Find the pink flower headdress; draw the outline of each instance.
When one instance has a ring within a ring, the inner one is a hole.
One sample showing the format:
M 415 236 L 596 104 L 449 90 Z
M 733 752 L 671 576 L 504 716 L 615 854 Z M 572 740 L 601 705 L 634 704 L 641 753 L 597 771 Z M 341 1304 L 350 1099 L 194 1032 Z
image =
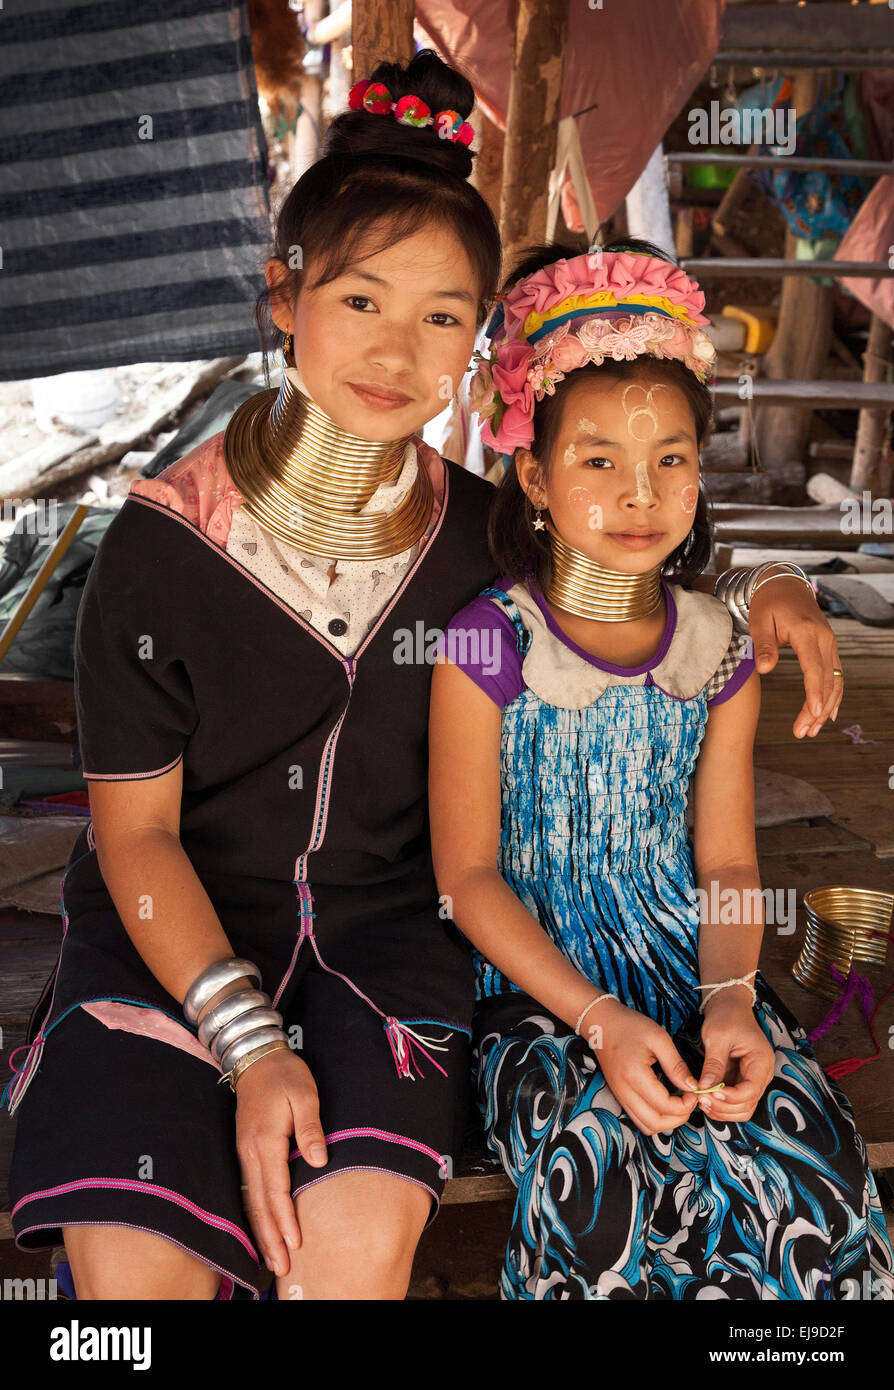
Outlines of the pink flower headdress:
M 712 375 L 716 349 L 700 326 L 710 322 L 702 313 L 705 295 L 680 268 L 661 258 L 631 250 L 608 252 L 593 248 L 587 253 L 554 262 L 522 280 L 504 295 L 487 328 L 491 349 L 488 355 L 475 353 L 478 369 L 470 385 L 470 407 L 480 415 L 483 441 L 507 455 L 533 442 L 533 408 L 571 371 L 587 362 L 630 361 L 643 354 L 683 361 L 702 383 Z

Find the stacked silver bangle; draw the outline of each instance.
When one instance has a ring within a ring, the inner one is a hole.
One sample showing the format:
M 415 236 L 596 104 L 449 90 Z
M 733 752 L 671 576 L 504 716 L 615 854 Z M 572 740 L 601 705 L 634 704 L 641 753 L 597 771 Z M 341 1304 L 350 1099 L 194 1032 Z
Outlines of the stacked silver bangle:
M 719 576 L 714 587 L 714 595 L 726 605 L 733 619 L 734 630 L 740 634 L 749 634 L 749 609 L 754 594 L 760 586 L 774 578 L 791 576 L 803 581 L 815 596 L 814 587 L 806 573 L 801 567 L 789 562 L 769 562 L 749 569 L 729 569 Z
M 282 1015 L 273 1009 L 270 997 L 259 989 L 249 987 L 227 996 L 198 1023 L 200 1012 L 222 988 L 237 979 L 261 983 L 261 973 L 251 961 L 238 958 L 228 958 L 210 966 L 197 977 L 188 990 L 183 1007 L 184 1016 L 193 1027 L 198 1026 L 199 1041 L 209 1049 L 226 1077 L 252 1052 L 269 1044 L 283 1042 L 288 1046 L 288 1039 L 282 1028 Z

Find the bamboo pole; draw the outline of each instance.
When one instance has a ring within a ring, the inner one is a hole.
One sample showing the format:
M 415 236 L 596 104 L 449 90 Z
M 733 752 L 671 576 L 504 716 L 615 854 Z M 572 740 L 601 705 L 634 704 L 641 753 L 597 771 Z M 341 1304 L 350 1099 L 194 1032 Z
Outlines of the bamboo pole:
M 863 408 L 859 414 L 850 485 L 860 495 L 865 488 L 871 490 L 879 484 L 878 470 L 891 408 Z M 881 383 L 886 381 L 891 363 L 891 327 L 878 315 L 872 314 L 864 362 L 863 382 Z
M 414 53 L 413 30 L 415 0 L 360 0 L 353 6 L 351 28 L 352 66 L 354 82 L 368 76 L 377 64 L 384 61 L 408 63 Z
M 500 221 L 505 263 L 508 267 L 519 250 L 529 242 L 542 240 L 546 237 L 549 181 L 555 158 L 563 68 L 563 55 L 567 40 L 569 0 L 520 0 L 516 25 L 513 63 L 507 116 Z
M 833 290 L 800 275 L 783 279 L 776 335 L 763 361 L 764 379 L 818 378 L 827 359 L 832 334 Z M 803 460 L 811 427 L 812 411 L 791 405 L 761 410 L 756 422 L 756 438 L 760 458 L 767 471 L 790 460 Z M 792 103 L 800 119 L 816 102 L 819 74 L 804 71 L 794 76 Z M 796 259 L 797 238 L 786 231 L 784 259 Z

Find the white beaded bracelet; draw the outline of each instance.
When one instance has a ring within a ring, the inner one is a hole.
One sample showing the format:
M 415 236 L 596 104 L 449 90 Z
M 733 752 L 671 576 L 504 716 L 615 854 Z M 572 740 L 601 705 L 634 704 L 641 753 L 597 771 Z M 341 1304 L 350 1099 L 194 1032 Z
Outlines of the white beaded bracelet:
M 597 1004 L 607 999 L 613 999 L 618 1000 L 618 996 L 613 993 L 604 993 L 591 1000 L 580 1015 L 575 1026 L 575 1033 L 579 1034 L 581 1023 L 588 1012 Z
M 742 985 L 750 988 L 752 1007 L 756 1002 L 757 998 L 756 989 L 750 982 L 757 972 L 753 970 L 744 977 L 732 979 L 716 984 L 702 985 L 697 987 L 700 991 L 705 990 L 711 991 L 698 1007 L 700 1013 L 704 1012 L 704 1008 L 714 995 L 723 989 L 737 985 Z

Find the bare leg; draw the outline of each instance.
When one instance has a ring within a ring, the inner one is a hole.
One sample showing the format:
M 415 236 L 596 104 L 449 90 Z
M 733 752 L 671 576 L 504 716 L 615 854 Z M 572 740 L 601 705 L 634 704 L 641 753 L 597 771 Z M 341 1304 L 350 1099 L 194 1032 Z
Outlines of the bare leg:
M 279 1300 L 403 1300 L 408 1288 L 416 1245 L 431 1211 L 431 1196 L 426 1188 L 384 1172 L 342 1172 L 306 1188 L 296 1199 L 296 1211 L 303 1245 L 293 1253 L 289 1273 L 276 1279 Z
M 124 1226 L 64 1226 L 63 1236 L 79 1301 L 110 1300 L 156 1301 L 163 1300 L 214 1300 L 220 1283 L 220 1274 L 194 1256 L 159 1236 Z

